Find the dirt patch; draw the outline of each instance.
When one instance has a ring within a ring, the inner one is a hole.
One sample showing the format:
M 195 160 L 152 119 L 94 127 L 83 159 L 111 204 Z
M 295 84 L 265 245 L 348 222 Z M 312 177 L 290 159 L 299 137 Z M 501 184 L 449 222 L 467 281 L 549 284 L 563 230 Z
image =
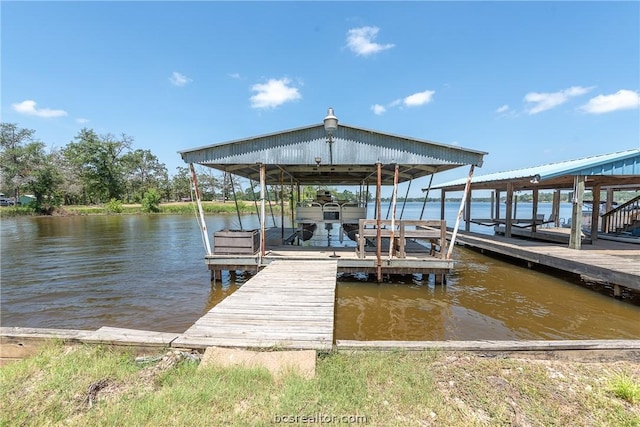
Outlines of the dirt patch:
M 502 357 L 491 358 L 461 353 L 447 355 L 431 366 L 435 386 L 447 403 L 478 425 L 492 425 L 496 423 L 518 426 L 547 425 L 592 425 L 593 410 L 602 410 L 603 414 L 595 414 L 597 420 L 602 418 L 606 408 L 597 406 L 596 402 L 607 402 L 608 409 L 630 414 L 640 420 L 640 405 L 628 403 L 614 396 L 610 389 L 609 379 L 617 372 L 640 372 L 640 363 L 635 361 L 597 362 L 583 362 Z M 616 425 L 616 420 L 611 420 L 612 425 Z M 640 378 L 634 374 L 636 382 Z
M 241 366 L 249 368 L 266 368 L 276 379 L 287 373 L 292 371 L 304 378 L 309 379 L 315 377 L 316 357 L 316 352 L 313 350 L 289 351 L 273 351 L 265 352 L 226 348 L 216 347 L 210 347 L 206 349 L 199 367 L 202 368 L 209 366 L 218 366 L 222 367 L 237 366 Z

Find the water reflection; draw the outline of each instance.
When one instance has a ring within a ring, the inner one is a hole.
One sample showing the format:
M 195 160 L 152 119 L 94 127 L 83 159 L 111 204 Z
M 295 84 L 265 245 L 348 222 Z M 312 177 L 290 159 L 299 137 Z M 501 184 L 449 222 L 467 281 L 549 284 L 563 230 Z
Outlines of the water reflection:
M 192 216 L 86 216 L 55 218 L 11 218 L 1 220 L 1 326 L 96 329 L 102 326 L 181 332 L 252 277 L 252 273 L 228 272 L 214 285 L 203 261 L 204 252 L 199 226 Z M 435 284 L 432 276 L 405 275 L 392 283 L 379 284 L 367 280 L 367 275 L 340 276 L 336 294 L 336 339 L 381 340 L 615 338 L 640 338 L 640 306 L 601 295 L 562 278 L 516 266 L 463 248 L 455 248 L 454 255 L 460 262 L 445 286 Z M 237 216 L 207 216 L 209 231 L 238 227 Z M 246 215 L 241 218 L 246 229 L 258 227 L 256 215 Z
M 640 338 L 640 307 L 600 295 L 575 284 L 544 273 L 519 267 L 460 248 L 456 248 L 456 257 L 460 262 L 445 286 L 435 284 L 431 281 L 412 280 L 413 285 L 394 283 L 386 284 L 342 282 L 337 287 L 336 321 L 336 339 L 375 340 L 402 339 L 406 340 L 545 339 L 581 339 Z

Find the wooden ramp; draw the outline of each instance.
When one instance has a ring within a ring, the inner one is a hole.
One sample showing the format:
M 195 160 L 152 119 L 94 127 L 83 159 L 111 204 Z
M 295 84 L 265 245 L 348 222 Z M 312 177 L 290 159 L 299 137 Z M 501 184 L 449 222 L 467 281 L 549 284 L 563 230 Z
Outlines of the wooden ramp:
M 276 260 L 271 263 L 232 294 L 218 304 L 173 342 L 173 346 L 183 346 L 191 348 L 203 348 L 212 346 L 266 348 L 284 348 L 330 350 L 333 344 L 335 293 L 337 269 L 337 260 L 305 261 Z

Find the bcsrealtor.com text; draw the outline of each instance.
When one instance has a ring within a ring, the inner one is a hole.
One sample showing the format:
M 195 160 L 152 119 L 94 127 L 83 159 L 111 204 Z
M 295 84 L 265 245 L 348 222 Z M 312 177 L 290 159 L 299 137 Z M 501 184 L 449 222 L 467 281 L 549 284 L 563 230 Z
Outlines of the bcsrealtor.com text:
M 367 416 L 361 415 L 341 415 L 319 414 L 315 414 L 311 415 L 276 415 L 273 421 L 277 424 L 286 424 L 290 423 L 295 424 L 349 424 L 361 423 L 366 424 L 368 421 Z

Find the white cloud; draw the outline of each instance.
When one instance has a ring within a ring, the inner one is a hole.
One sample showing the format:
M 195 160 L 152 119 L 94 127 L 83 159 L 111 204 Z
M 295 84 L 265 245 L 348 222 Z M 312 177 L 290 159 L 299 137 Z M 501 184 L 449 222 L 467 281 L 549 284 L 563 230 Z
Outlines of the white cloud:
M 20 103 L 12 104 L 13 110 L 17 112 L 22 114 L 31 115 L 44 118 L 51 118 L 58 117 L 67 116 L 67 112 L 63 110 L 55 110 L 47 108 L 36 108 L 37 103 L 32 100 L 26 100 Z
M 265 84 L 255 84 L 251 87 L 251 91 L 258 92 L 250 98 L 252 108 L 275 108 L 287 102 L 295 101 L 302 98 L 302 96 L 296 87 L 290 86 L 291 82 L 289 78 L 284 78 L 280 79 L 269 79 Z
M 380 115 L 386 112 L 388 108 L 393 108 L 401 106 L 412 107 L 422 106 L 431 102 L 436 91 L 428 90 L 423 91 L 415 93 L 404 98 L 400 98 L 388 103 L 386 107 L 382 105 L 378 104 L 374 104 L 371 109 L 375 114 Z
M 239 79 L 241 78 L 240 74 L 236 72 L 237 73 L 230 73 L 229 76 L 230 78 L 235 79 Z
M 525 102 L 534 104 L 527 109 L 527 112 L 531 115 L 536 114 L 556 107 L 568 101 L 570 98 L 582 95 L 587 93 L 593 89 L 593 87 L 589 87 L 587 88 L 579 86 L 574 86 L 561 91 L 550 93 L 545 93 L 531 92 L 526 94 L 524 98 Z
M 357 55 L 362 56 L 366 56 L 374 54 L 384 50 L 390 49 L 394 47 L 394 44 L 378 44 L 373 41 L 376 37 L 379 31 L 379 27 L 366 27 L 354 28 L 347 31 L 347 46 Z
M 429 103 L 432 99 L 436 91 L 427 90 L 426 91 L 415 93 L 404 98 L 403 102 L 405 106 L 411 107 L 420 106 Z
M 627 90 L 620 90 L 614 94 L 608 95 L 599 95 L 591 99 L 585 104 L 580 107 L 580 109 L 588 113 L 595 114 L 601 114 L 626 109 L 634 109 L 640 107 L 640 96 L 638 92 Z
M 496 113 L 504 113 L 508 111 L 509 111 L 509 105 L 505 104 L 506 105 L 503 105 L 497 109 L 496 108 Z
M 189 83 L 193 80 L 184 75 L 178 72 L 174 71 L 169 79 L 169 80 L 173 85 L 181 87 L 184 86 Z
M 386 108 L 383 106 L 379 104 L 375 104 L 371 106 L 371 110 L 377 115 L 381 115 L 386 112 Z
M 85 124 L 89 122 L 91 120 L 84 118 L 77 118 L 76 121 L 76 123 L 81 124 Z

